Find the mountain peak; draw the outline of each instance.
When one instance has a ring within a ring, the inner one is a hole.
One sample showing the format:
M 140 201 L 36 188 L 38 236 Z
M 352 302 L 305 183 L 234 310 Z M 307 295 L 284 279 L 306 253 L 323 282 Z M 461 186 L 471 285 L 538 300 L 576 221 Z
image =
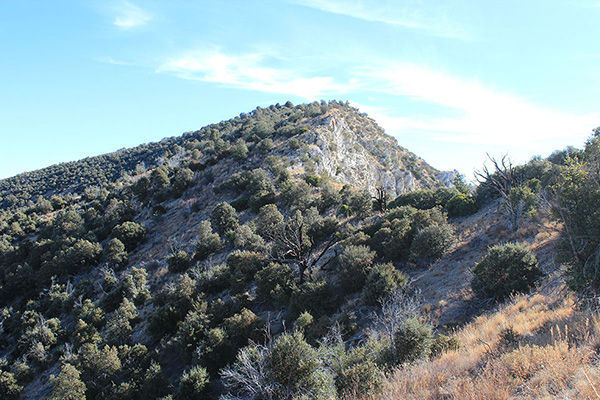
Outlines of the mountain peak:
M 316 160 L 315 171 L 320 174 L 326 174 L 335 179 L 374 192 L 377 187 L 385 188 L 392 197 L 411 190 L 442 185 L 435 175 L 440 173 L 413 153 L 398 145 L 396 139 L 384 133 L 383 129 L 377 125 L 373 119 L 353 108 L 344 107 L 331 111 L 313 123 L 313 129 L 303 135 L 310 144 L 310 155 Z
M 192 166 L 202 169 L 209 167 L 215 178 L 224 179 L 237 171 L 265 167 L 265 162 L 287 169 L 291 175 L 306 174 L 328 175 L 334 181 L 369 190 L 372 194 L 378 186 L 383 188 L 392 196 L 415 189 L 443 186 L 443 182 L 435 176 L 441 174 L 420 158 L 402 147 L 369 117 L 346 102 L 325 101 L 295 106 L 289 102 L 284 105 L 277 104 L 264 108 L 258 107 L 252 111 L 226 121 L 206 126 L 196 131 L 127 149 L 121 149 L 116 152 L 52 166 L 36 171 L 26 173 L 0 181 L 0 202 L 5 208 L 21 207 L 41 196 L 81 194 L 90 186 L 102 186 L 125 179 L 135 179 L 140 173 L 163 165 L 167 167 Z

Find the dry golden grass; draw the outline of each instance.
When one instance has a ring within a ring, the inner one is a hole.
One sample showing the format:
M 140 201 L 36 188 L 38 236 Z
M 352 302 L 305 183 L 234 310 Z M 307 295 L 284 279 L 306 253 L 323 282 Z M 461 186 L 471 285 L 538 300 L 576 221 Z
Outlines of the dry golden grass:
M 486 252 L 489 246 L 499 243 L 513 241 L 524 242 L 535 253 L 546 276 L 534 294 L 516 296 L 494 311 L 477 317 L 454 333 L 463 346 L 459 351 L 443 354 L 438 358 L 398 368 L 388 376 L 380 400 L 443 400 L 544 399 L 600 399 L 600 358 L 597 353 L 600 348 L 600 319 L 591 313 L 577 310 L 573 296 L 569 294 L 559 267 L 555 262 L 557 245 L 560 241 L 560 224 L 551 220 L 545 211 L 523 221 L 519 231 L 513 232 L 507 229 L 499 212 L 499 204 L 492 203 L 473 216 L 458 219 L 453 222 L 457 232 L 457 244 L 449 255 L 426 270 L 413 274 L 414 284 L 422 290 L 423 299 L 432 313 L 432 322 L 448 326 L 468 319 L 469 304 L 473 301 L 469 270 Z
M 557 298 L 539 294 L 517 296 L 493 313 L 479 317 L 456 333 L 463 347 L 458 351 L 444 354 L 439 358 L 399 368 L 389 376 L 380 399 L 429 399 L 433 400 L 452 399 L 600 399 L 600 373 L 595 350 L 600 337 L 600 322 L 589 313 L 575 310 L 572 298 L 566 297 Z

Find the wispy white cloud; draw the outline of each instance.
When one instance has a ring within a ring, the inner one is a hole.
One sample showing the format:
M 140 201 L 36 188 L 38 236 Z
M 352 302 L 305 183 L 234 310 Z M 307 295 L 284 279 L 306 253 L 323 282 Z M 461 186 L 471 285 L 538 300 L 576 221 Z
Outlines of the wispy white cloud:
M 114 65 L 123 66 L 131 66 L 135 67 L 140 65 L 138 63 L 122 61 L 121 60 L 117 60 L 111 57 L 99 57 L 95 59 L 100 62 Z
M 218 51 L 205 51 L 192 53 L 170 60 L 159 66 L 157 72 L 171 73 L 181 78 L 222 84 L 233 87 L 271 93 L 296 95 L 308 100 L 317 100 L 328 94 L 335 93 L 346 93 L 349 89 L 348 85 L 336 83 L 331 76 L 318 76 L 304 77 L 299 72 L 288 69 L 266 66 L 268 55 L 262 54 L 228 55 Z
M 368 1 L 362 0 L 350 2 L 341 0 L 290 0 L 291 3 L 327 12 L 346 16 L 371 22 L 377 22 L 419 30 L 426 34 L 435 36 L 466 39 L 470 37 L 464 25 L 449 18 L 447 9 L 441 6 L 425 6 L 419 2 L 400 2 L 392 0 Z
M 530 149 L 534 151 L 550 141 L 555 141 L 562 138 L 571 139 L 578 135 L 583 139 L 600 119 L 600 114 L 592 114 L 580 115 L 548 109 L 529 102 L 517 96 L 504 93 L 493 88 L 487 87 L 476 79 L 464 80 L 431 69 L 409 64 L 393 64 L 375 68 L 371 67 L 362 72 L 363 86 L 395 96 L 407 96 L 414 101 L 434 104 L 446 108 L 451 116 L 419 115 L 415 117 L 396 117 L 383 113 L 376 116 L 388 129 L 398 132 L 416 130 L 428 133 L 433 140 L 496 146 L 509 144 L 514 147 Z
M 577 114 L 550 109 L 531 102 L 522 97 L 486 85 L 475 78 L 463 79 L 430 68 L 408 63 L 381 63 L 377 66 L 355 67 L 348 71 L 353 77 L 344 82 L 329 76 L 320 76 L 291 68 L 279 67 L 283 61 L 272 56 L 267 52 L 237 55 L 228 54 L 214 49 L 200 52 L 190 52 L 164 62 L 157 68 L 157 72 L 168 73 L 180 78 L 218 84 L 231 87 L 270 93 L 296 95 L 308 100 L 317 100 L 330 97 L 385 94 L 392 96 L 390 104 L 397 104 L 397 100 L 407 99 L 425 106 L 435 105 L 437 110 L 401 116 L 395 111 L 361 106 L 360 108 L 370 114 L 391 134 L 418 133 L 435 142 L 448 142 L 480 145 L 491 148 L 498 146 L 526 150 L 536 155 L 556 149 L 548 146 L 559 146 L 581 142 L 586 138 L 592 128 L 599 124 L 600 114 Z M 285 64 L 294 60 L 283 60 Z
M 116 15 L 112 23 L 120 29 L 128 30 L 142 26 L 152 20 L 152 17 L 148 12 L 137 6 L 127 1 L 119 1 L 113 8 Z

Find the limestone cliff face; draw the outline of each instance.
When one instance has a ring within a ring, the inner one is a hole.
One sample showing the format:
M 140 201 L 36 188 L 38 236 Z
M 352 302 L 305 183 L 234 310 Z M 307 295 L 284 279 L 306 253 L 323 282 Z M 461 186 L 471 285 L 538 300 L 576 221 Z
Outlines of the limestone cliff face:
M 396 139 L 388 135 L 370 118 L 356 111 L 342 110 L 337 109 L 325 116 L 312 121 L 312 129 L 304 134 L 302 140 L 309 145 L 308 151 L 316 173 L 329 175 L 332 179 L 374 192 L 376 187 L 384 187 L 390 196 L 421 188 L 426 188 L 445 185 L 435 176 L 442 174 L 420 158 L 398 145 Z

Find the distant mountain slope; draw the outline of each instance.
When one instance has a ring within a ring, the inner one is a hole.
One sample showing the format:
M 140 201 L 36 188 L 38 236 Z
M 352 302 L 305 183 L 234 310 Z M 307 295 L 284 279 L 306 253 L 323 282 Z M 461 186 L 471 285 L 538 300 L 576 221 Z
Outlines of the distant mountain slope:
M 371 119 L 344 103 L 324 103 L 275 105 L 163 141 L 24 174 L 1 182 L 3 207 L 0 211 L 0 399 L 80 398 L 99 399 L 157 399 L 216 398 L 237 391 L 222 375 L 245 347 L 290 338 L 311 354 L 322 336 L 340 328 L 340 338 L 360 350 L 382 299 L 397 293 L 412 293 L 407 272 L 442 256 L 454 246 L 454 232 L 442 207 L 460 191 L 442 186 L 435 169 L 396 143 Z M 345 398 L 352 392 L 354 379 L 341 374 L 322 387 Z M 435 188 L 397 197 L 388 207 L 373 197 L 376 188 L 384 188 L 391 200 L 398 194 L 415 188 Z M 321 386 L 314 386 L 307 398 L 337 398 L 313 395 Z M 279 390 L 274 394 L 260 398 L 288 398 Z M 379 364 L 371 364 L 375 378 L 381 375 Z M 424 232 L 440 239 L 434 247 Z M 382 352 L 392 348 L 380 340 Z M 392 208 L 400 200 L 405 207 Z
M 230 150 L 237 140 L 243 140 L 247 148 L 261 147 L 261 156 L 253 161 L 253 166 L 259 166 L 267 155 L 284 156 L 292 167 L 326 174 L 342 183 L 348 183 L 373 190 L 377 186 L 385 187 L 394 195 L 417 188 L 435 187 L 442 184 L 435 176 L 440 173 L 415 155 L 397 144 L 396 140 L 388 135 L 371 119 L 345 103 L 325 102 L 294 106 L 288 102 L 284 106 L 274 105 L 264 109 L 260 107 L 249 113 L 178 136 L 116 152 L 51 166 L 40 170 L 25 173 L 0 181 L 0 207 L 13 208 L 32 204 L 40 196 L 71 194 L 82 194 L 86 188 L 106 185 L 141 173 L 160 164 L 165 160 L 174 159 L 173 164 L 182 158 L 197 159 L 196 165 L 213 164 L 229 156 Z

